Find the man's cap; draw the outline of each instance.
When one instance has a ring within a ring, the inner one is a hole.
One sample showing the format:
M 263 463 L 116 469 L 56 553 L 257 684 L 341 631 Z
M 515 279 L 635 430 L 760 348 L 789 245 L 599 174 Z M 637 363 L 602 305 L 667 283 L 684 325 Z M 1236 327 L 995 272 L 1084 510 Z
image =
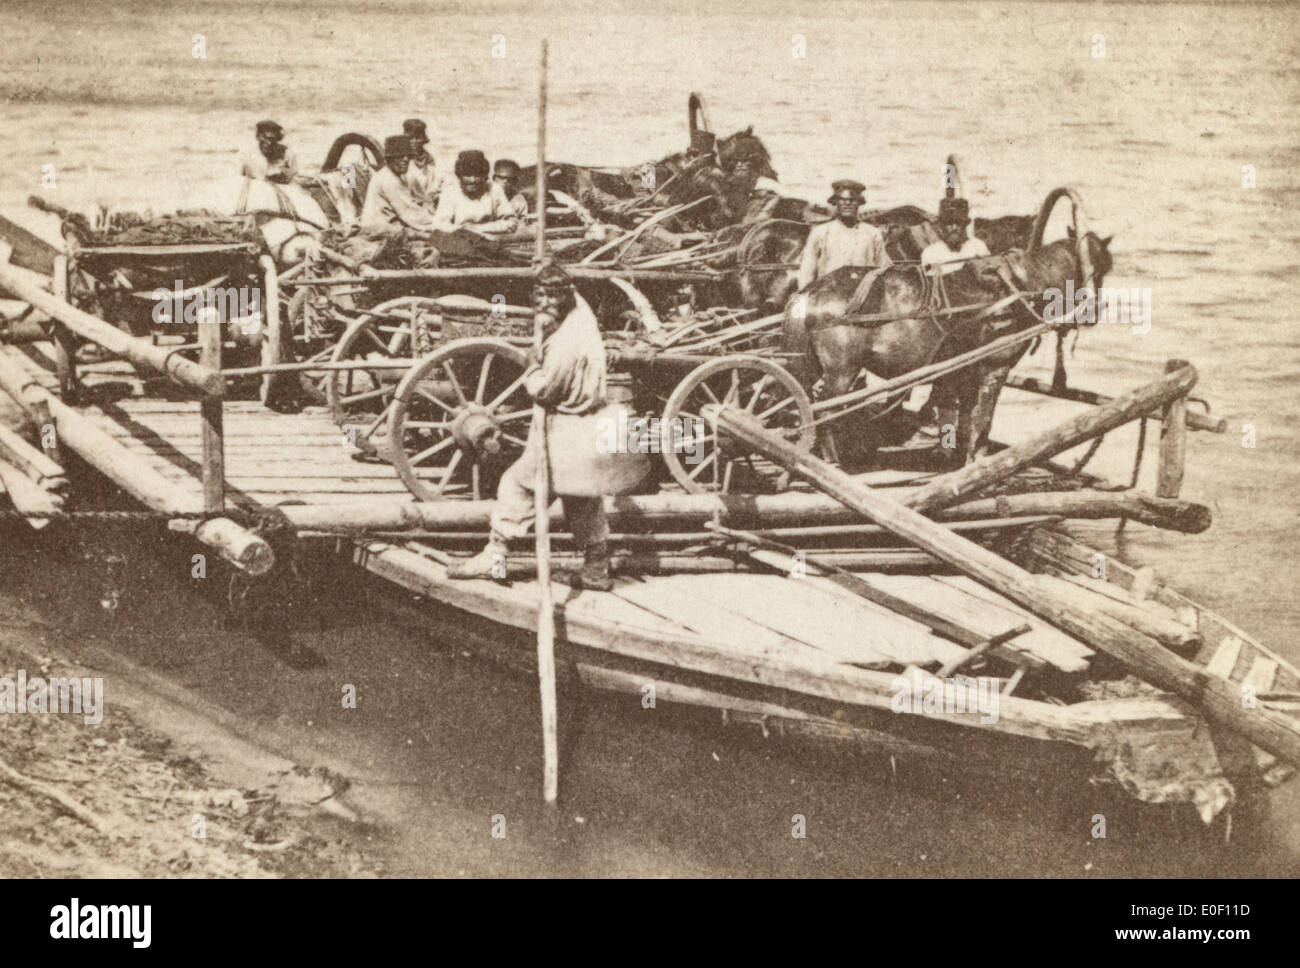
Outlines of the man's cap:
M 405 157 L 410 157 L 413 153 L 411 142 L 405 135 L 395 135 L 384 138 L 384 155 L 386 159 Z
M 827 201 L 832 204 L 838 199 L 843 197 L 854 198 L 860 202 L 865 200 L 865 187 L 862 183 L 849 179 L 841 179 L 832 183 L 832 194 Z
M 482 151 L 472 149 L 459 152 L 454 168 L 455 175 L 459 177 L 471 176 L 486 177 L 490 174 L 490 164 Z
M 714 150 L 716 143 L 716 137 L 712 132 L 701 130 L 691 131 L 691 139 L 690 146 L 692 150 L 699 152 L 708 152 Z
M 572 277 L 556 263 L 548 261 L 541 266 L 537 273 L 535 282 L 537 287 L 544 291 L 553 292 L 561 292 L 568 291 L 573 285 Z
M 964 225 L 970 223 L 969 212 L 969 202 L 963 198 L 942 198 L 939 203 L 939 211 L 937 221 L 941 224 L 960 224 Z
M 405 136 L 417 147 L 426 144 L 429 140 L 426 123 L 422 120 L 418 119 L 408 119 L 403 122 L 403 131 Z
M 282 139 L 284 134 L 282 126 L 278 123 L 272 120 L 261 120 L 256 125 L 256 131 L 257 135 L 270 134 L 277 140 Z
M 521 169 L 517 162 L 510 159 L 498 159 L 494 164 L 494 175 L 503 175 L 509 177 L 513 176 L 515 177 L 519 176 Z

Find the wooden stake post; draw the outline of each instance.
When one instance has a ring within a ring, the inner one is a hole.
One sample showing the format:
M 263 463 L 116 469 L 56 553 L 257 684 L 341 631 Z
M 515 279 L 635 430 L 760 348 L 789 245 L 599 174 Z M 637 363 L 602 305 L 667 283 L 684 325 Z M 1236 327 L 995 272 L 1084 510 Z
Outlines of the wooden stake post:
M 211 512 L 224 510 L 224 483 L 223 402 L 221 395 L 203 394 L 200 399 L 202 454 L 202 477 L 205 511 Z M 201 314 L 199 325 L 200 365 L 215 371 L 220 371 L 222 350 L 222 320 Z
M 1163 498 L 1177 498 L 1183 482 L 1187 435 L 1186 406 L 1186 393 L 1176 397 L 1167 404 L 1163 413 L 1160 437 L 1157 496 Z M 1189 365 L 1184 360 L 1169 360 L 1166 364 L 1166 371 L 1171 373 Z
M 556 805 L 558 793 L 558 720 L 554 647 L 555 627 L 551 583 L 549 524 L 550 487 L 545 410 L 539 403 L 533 403 L 533 431 L 537 444 L 536 476 L 534 486 L 536 551 L 539 592 L 538 637 L 538 663 L 544 755 L 543 796 L 547 804 Z M 541 49 L 539 96 L 537 189 L 536 259 L 539 270 L 545 255 L 546 193 L 546 167 L 545 158 L 548 43 L 543 39 Z M 542 358 L 544 337 L 542 316 L 537 314 L 534 325 L 534 339 L 537 358 Z

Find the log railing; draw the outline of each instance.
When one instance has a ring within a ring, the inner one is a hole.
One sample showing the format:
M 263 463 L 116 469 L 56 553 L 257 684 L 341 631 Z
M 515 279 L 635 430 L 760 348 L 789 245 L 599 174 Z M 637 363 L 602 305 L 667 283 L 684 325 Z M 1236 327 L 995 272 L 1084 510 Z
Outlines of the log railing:
M 172 522 L 216 550 L 237 567 L 256 575 L 268 571 L 275 560 L 267 541 L 221 514 L 225 508 L 224 449 L 222 409 L 227 377 L 221 372 L 222 323 L 214 319 L 199 322 L 202 359 L 199 363 L 126 332 L 68 303 L 68 257 L 57 255 L 49 291 L 10 268 L 6 252 L 0 251 L 0 287 L 48 316 L 60 391 L 65 396 L 77 386 L 73 349 L 77 339 L 90 342 L 146 371 L 161 374 L 197 395 L 202 426 L 202 503 L 197 506 L 176 493 L 176 487 L 145 462 L 131 455 L 97 425 L 33 379 L 18 362 L 7 357 L 0 359 L 0 387 L 22 405 L 41 426 L 53 425 L 55 440 L 62 440 L 153 511 L 188 519 Z M 196 523 L 194 512 L 206 512 L 210 517 Z

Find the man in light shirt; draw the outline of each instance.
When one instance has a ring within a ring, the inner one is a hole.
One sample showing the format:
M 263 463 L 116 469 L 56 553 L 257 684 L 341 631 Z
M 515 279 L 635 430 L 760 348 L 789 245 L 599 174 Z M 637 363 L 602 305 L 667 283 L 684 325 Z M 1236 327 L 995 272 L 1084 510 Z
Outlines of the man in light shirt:
M 940 239 L 926 247 L 921 254 L 922 267 L 927 271 L 941 275 L 947 275 L 960 269 L 970 259 L 990 255 L 989 249 L 983 241 L 968 235 L 968 227 L 970 223 L 968 201 L 962 198 L 944 198 L 940 202 L 936 227 Z
M 799 289 L 804 290 L 814 281 L 844 266 L 887 268 L 893 264 L 885 249 L 885 237 L 875 226 L 859 220 L 858 211 L 865 201 L 865 185 L 848 179 L 833 182 L 833 193 L 827 201 L 835 208 L 836 218 L 813 227 L 807 238 L 797 279 Z
M 384 144 L 385 165 L 370 179 L 360 220 L 361 231 L 369 238 L 375 239 L 402 234 L 416 234 L 429 233 L 435 228 L 433 215 L 413 195 L 405 179 L 413 152 L 408 138 L 399 135 L 386 138 Z
M 439 187 L 436 176 L 436 160 L 426 151 L 429 140 L 426 123 L 419 119 L 409 119 L 403 122 L 403 132 L 410 143 L 413 154 L 406 173 L 405 181 L 413 196 L 432 213 L 436 207 Z
M 441 190 L 435 217 L 438 229 L 449 232 L 463 227 L 485 235 L 514 233 L 520 221 L 501 186 L 490 181 L 490 165 L 484 153 L 475 149 L 460 152 L 455 164 L 455 180 L 449 181 Z
M 283 184 L 292 183 L 298 171 L 296 159 L 283 143 L 284 132 L 282 126 L 271 120 L 263 120 L 256 124 L 256 147 L 240 152 L 240 176 Z
M 521 219 L 528 213 L 528 205 L 526 199 L 519 191 L 519 182 L 521 174 L 520 166 L 514 161 L 510 159 L 498 159 L 493 166 L 493 182 L 500 186 L 508 199 L 515 216 Z

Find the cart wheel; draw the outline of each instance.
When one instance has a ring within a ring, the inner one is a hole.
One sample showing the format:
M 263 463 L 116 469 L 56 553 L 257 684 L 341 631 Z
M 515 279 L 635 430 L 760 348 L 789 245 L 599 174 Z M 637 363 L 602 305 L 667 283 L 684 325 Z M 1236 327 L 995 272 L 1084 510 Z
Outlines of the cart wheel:
M 666 465 L 675 480 L 688 492 L 777 491 L 788 476 L 781 467 L 749 454 L 741 444 L 725 436 L 720 440 L 709 430 L 701 414 L 707 404 L 730 404 L 754 414 L 766 429 L 777 432 L 801 449 L 811 449 L 816 438 L 810 397 L 793 375 L 780 365 L 756 356 L 732 356 L 706 362 L 693 370 L 677 385 L 665 404 L 661 432 L 666 438 L 679 426 L 683 442 L 698 446 L 672 446 L 672 439 L 661 439 L 660 444 Z M 703 437 L 692 437 L 691 428 L 704 428 Z
M 445 497 L 458 485 L 466 485 L 469 496 L 477 500 L 493 496 L 501 473 L 520 456 L 526 443 L 532 412 L 532 400 L 523 386 L 527 357 L 524 351 L 496 338 L 468 337 L 445 344 L 410 370 L 397 388 L 389 408 L 387 454 L 405 485 L 419 500 L 432 501 Z
M 378 305 L 350 325 L 334 348 L 330 361 L 336 363 L 363 361 L 379 363 L 397 360 L 412 360 L 419 354 L 412 349 L 412 335 L 418 328 L 427 333 L 429 341 L 437 340 L 441 320 L 434 300 L 422 297 L 401 297 Z M 404 372 L 400 369 L 376 367 L 372 369 L 330 371 L 321 381 L 321 387 L 333 418 L 360 450 L 370 454 L 380 453 L 378 443 L 387 434 L 387 417 L 393 394 Z

